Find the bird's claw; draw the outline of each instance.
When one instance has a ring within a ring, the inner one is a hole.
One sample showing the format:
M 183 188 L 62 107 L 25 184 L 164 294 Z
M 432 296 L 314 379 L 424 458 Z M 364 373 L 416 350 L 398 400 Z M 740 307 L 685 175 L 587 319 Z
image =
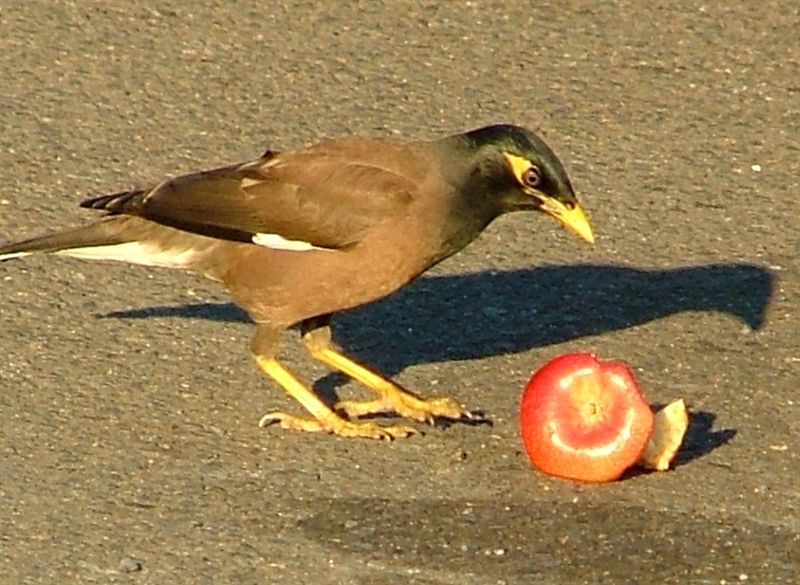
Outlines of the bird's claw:
M 411 427 L 402 425 L 381 426 L 373 423 L 353 422 L 344 419 L 336 415 L 325 419 L 305 418 L 282 412 L 274 412 L 264 415 L 259 422 L 259 427 L 264 427 L 274 424 L 278 424 L 285 429 L 309 432 L 327 432 L 338 436 L 387 440 L 393 440 L 397 438 L 405 438 L 422 432 Z
M 437 419 L 453 421 L 472 421 L 485 418 L 479 413 L 474 413 L 466 410 L 454 400 L 447 398 L 422 399 L 405 392 L 397 391 L 374 400 L 362 401 L 354 401 L 350 400 L 338 402 L 334 409 L 352 419 L 373 415 L 392 413 L 405 418 L 433 425 Z

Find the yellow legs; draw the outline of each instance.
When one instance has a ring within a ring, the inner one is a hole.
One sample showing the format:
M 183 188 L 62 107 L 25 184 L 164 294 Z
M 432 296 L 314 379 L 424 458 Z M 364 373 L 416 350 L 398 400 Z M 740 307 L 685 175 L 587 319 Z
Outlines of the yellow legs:
M 395 413 L 400 416 L 422 422 L 432 423 L 438 418 L 457 420 L 469 419 L 473 416 L 450 398 L 422 399 L 356 362 L 342 353 L 332 340 L 327 318 L 308 320 L 302 324 L 302 341 L 312 357 L 359 382 L 377 394 L 377 399 L 365 401 L 343 401 L 330 408 L 312 390 L 272 356 L 274 352 L 270 352 L 268 357 L 259 351 L 258 334 L 254 340 L 253 348 L 256 360 L 263 372 L 274 380 L 290 395 L 303 405 L 314 418 L 303 418 L 281 412 L 270 413 L 261 418 L 259 425 L 264 426 L 278 422 L 283 428 L 314 432 L 324 431 L 342 436 L 390 439 L 409 436 L 418 432 L 414 428 L 402 425 L 382 426 L 373 423 L 348 420 L 375 414 Z
M 378 439 L 391 439 L 409 436 L 417 432 L 414 428 L 399 425 L 383 427 L 372 423 L 354 423 L 342 417 L 323 402 L 313 391 L 294 376 L 288 369 L 273 358 L 255 357 L 263 372 L 272 378 L 290 395 L 306 408 L 313 418 L 304 418 L 281 412 L 268 413 L 261 418 L 259 426 L 265 426 L 278 422 L 282 428 L 311 432 L 327 432 L 345 437 L 358 437 Z

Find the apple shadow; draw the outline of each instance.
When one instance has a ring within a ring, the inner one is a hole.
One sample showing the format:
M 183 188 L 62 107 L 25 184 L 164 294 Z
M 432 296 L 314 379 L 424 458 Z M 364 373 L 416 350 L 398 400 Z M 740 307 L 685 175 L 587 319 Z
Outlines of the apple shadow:
M 736 429 L 725 429 L 713 430 L 713 424 L 717 417 L 714 413 L 706 411 L 690 411 L 689 427 L 683 442 L 675 458 L 673 465 L 679 467 L 707 454 L 732 440 L 737 433 Z
M 706 455 L 717 448 L 731 441 L 738 431 L 734 429 L 725 429 L 713 430 L 713 424 L 718 415 L 708 411 L 694 411 L 690 409 L 689 416 L 689 425 L 682 443 L 671 464 L 672 468 L 680 467 Z M 624 481 L 657 472 L 637 466 L 633 466 L 624 473 L 620 480 Z M 666 405 L 660 404 L 654 404 L 652 409 L 657 410 Z

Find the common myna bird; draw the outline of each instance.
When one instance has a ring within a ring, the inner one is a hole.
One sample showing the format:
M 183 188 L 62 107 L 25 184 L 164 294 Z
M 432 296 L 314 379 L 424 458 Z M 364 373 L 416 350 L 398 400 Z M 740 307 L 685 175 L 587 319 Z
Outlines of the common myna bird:
M 387 412 L 418 421 L 464 420 L 471 414 L 450 398 L 423 399 L 346 356 L 331 338 L 331 316 L 391 294 L 475 239 L 490 222 L 503 213 L 531 209 L 554 217 L 583 239 L 593 243 L 592 231 L 561 163 L 539 135 L 514 125 L 494 125 L 432 141 L 408 141 L 384 138 L 346 138 L 331 140 L 294 152 L 267 152 L 258 159 L 162 181 L 150 188 L 94 197 L 83 201 L 80 206 L 104 212 L 104 217 L 85 226 L 0 247 L 0 261 L 39 253 L 194 270 L 225 284 L 233 300 L 248 313 L 257 327 L 250 348 L 261 370 L 304 406 L 310 418 L 276 411 L 263 416 L 261 424 L 279 423 L 283 428 L 307 431 L 324 431 L 346 437 L 393 438 L 414 434 L 414 428 L 402 425 L 382 426 L 359 418 Z M 331 407 L 277 359 L 282 332 L 298 325 L 304 345 L 314 358 L 363 384 L 377 395 L 373 401 L 342 401 Z

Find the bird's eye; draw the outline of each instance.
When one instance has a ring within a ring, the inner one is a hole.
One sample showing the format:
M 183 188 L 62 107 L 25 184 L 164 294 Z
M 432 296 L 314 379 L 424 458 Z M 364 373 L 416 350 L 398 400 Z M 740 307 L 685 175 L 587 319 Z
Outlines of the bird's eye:
M 528 187 L 535 188 L 540 184 L 541 180 L 541 172 L 537 166 L 531 166 L 522 173 L 521 179 L 523 184 Z

